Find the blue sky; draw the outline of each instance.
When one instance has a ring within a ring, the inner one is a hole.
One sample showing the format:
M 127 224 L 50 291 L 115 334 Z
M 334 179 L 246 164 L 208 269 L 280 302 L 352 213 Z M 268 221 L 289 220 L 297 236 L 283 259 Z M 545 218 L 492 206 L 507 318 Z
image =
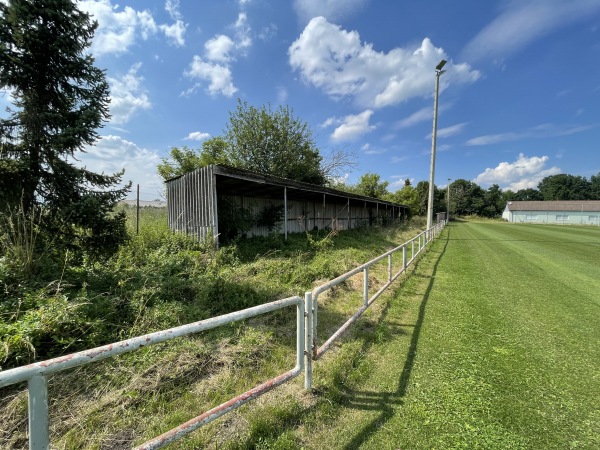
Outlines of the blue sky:
M 415 183 L 429 178 L 435 65 L 443 58 L 449 61 L 441 81 L 435 184 L 445 186 L 448 178 L 473 180 L 486 189 L 492 182 L 511 189 L 534 187 L 545 175 L 567 173 L 589 177 L 600 170 L 600 0 L 456 0 L 387 1 L 379 0 L 240 0 L 204 1 L 195 0 L 101 1 L 86 0 L 78 3 L 100 22 L 92 45 L 98 67 L 105 69 L 111 88 L 111 121 L 101 131 L 102 139 L 79 160 L 93 170 L 112 172 L 125 167 L 125 176 L 147 193 L 162 191 L 155 167 L 174 145 L 199 148 L 204 138 L 221 135 L 239 97 L 253 106 L 289 104 L 296 115 L 308 123 L 323 154 L 338 148 L 355 155 L 359 166 L 346 176 L 352 184 L 365 172 L 375 172 L 390 183 L 390 190 L 399 189 L 407 177 Z

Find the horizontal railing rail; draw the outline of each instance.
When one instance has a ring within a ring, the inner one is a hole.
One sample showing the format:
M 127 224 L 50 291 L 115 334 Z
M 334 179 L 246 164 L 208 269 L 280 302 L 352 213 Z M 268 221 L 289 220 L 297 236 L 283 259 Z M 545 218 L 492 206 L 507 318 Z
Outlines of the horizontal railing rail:
M 215 328 L 227 324 L 296 305 L 296 363 L 295 367 L 233 398 L 137 447 L 138 450 L 158 449 L 186 435 L 232 410 L 305 372 L 305 389 L 312 389 L 312 362 L 320 358 L 331 346 L 398 277 L 413 263 L 417 257 L 445 226 L 445 222 L 441 222 L 399 246 L 306 293 L 304 299 L 296 296 L 267 303 L 227 314 L 79 352 L 0 372 L 0 388 L 23 382 L 28 382 L 29 448 L 33 450 L 49 449 L 48 383 L 46 378 L 52 374 L 134 351 L 147 346 Z M 317 344 L 318 295 L 363 272 L 363 305 L 318 348 Z M 375 264 L 387 258 L 388 276 L 386 283 L 369 297 L 369 269 Z M 402 251 L 402 265 L 394 274 L 393 255 Z
M 49 449 L 49 428 L 47 376 L 51 374 L 134 351 L 146 346 L 156 344 L 187 335 L 215 328 L 230 323 L 246 319 L 290 306 L 297 305 L 296 367 L 234 398 L 171 430 L 147 442 L 138 448 L 147 450 L 160 448 L 209 422 L 297 376 L 302 372 L 304 365 L 305 312 L 304 301 L 301 297 L 296 296 L 279 300 L 193 323 L 129 339 L 88 350 L 0 372 L 0 388 L 21 382 L 28 381 L 29 407 L 29 447 L 33 450 Z

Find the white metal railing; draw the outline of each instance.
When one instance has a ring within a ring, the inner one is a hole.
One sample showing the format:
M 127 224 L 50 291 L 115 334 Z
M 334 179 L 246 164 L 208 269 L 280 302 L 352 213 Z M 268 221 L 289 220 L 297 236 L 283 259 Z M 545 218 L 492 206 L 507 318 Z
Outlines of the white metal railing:
M 29 449 L 34 450 L 49 449 L 49 436 L 48 396 L 47 379 L 48 375 L 137 350 L 142 347 L 159 343 L 187 335 L 215 328 L 227 324 L 295 305 L 296 309 L 296 364 L 294 368 L 271 379 L 233 398 L 139 446 L 138 450 L 158 449 L 182 437 L 228 412 L 282 384 L 305 372 L 305 389 L 312 389 L 312 363 L 323 355 L 331 346 L 391 284 L 444 228 L 444 221 L 419 234 L 409 241 L 336 278 L 306 293 L 304 299 L 294 296 L 208 319 L 145 335 L 60 357 L 0 372 L 0 388 L 27 381 L 28 385 L 29 407 Z M 318 348 L 317 341 L 318 298 L 320 294 L 363 271 L 363 305 L 334 333 Z M 388 281 L 369 298 L 369 268 L 386 257 L 388 261 Z M 402 264 L 397 273 L 393 273 L 392 256 L 398 252 L 402 252 Z M 409 248 L 411 256 L 407 259 Z
M 312 389 L 312 362 L 320 358 L 331 346 L 397 278 L 401 274 L 406 270 L 415 259 L 441 231 L 445 225 L 445 221 L 442 221 L 403 244 L 332 280 L 317 287 L 313 291 L 305 293 L 305 308 L 308 313 L 306 326 L 307 334 L 305 341 L 307 347 L 305 358 L 305 389 Z M 317 343 L 318 303 L 318 297 L 322 293 L 345 281 L 363 271 L 363 304 L 352 316 L 319 347 Z M 369 268 L 386 258 L 388 262 L 388 281 L 369 298 Z M 393 274 L 392 257 L 397 252 L 402 252 L 402 264 L 397 273 Z M 407 248 L 411 248 L 410 259 L 407 260 Z
M 303 298 L 295 296 L 193 323 L 145 335 L 84 351 L 0 372 L 0 388 L 21 382 L 28 381 L 29 407 L 29 448 L 33 450 L 45 450 L 49 448 L 49 426 L 47 376 L 51 374 L 137 350 L 142 347 L 167 341 L 179 337 L 211 329 L 223 325 L 294 305 L 297 309 L 296 367 L 224 403 L 173 429 L 141 445 L 139 449 L 157 449 L 191 432 L 209 422 L 297 376 L 302 372 L 304 364 L 305 311 Z

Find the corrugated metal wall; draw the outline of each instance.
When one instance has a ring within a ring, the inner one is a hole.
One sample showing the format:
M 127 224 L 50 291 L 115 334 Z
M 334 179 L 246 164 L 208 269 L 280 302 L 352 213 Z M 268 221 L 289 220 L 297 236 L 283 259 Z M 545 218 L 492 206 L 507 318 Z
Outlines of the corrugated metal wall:
M 167 183 L 167 193 L 168 223 L 170 228 L 175 231 L 179 231 L 194 235 L 201 239 L 205 239 L 208 236 L 212 237 L 216 235 L 218 220 L 216 212 L 216 184 L 212 166 L 207 166 Z

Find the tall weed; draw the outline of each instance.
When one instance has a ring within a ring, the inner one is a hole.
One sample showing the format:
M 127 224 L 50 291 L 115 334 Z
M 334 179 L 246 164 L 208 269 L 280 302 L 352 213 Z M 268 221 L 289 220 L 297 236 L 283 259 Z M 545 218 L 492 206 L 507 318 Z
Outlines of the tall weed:
M 81 314 L 82 310 L 87 304 L 84 299 L 77 298 L 71 302 L 61 290 L 57 283 L 53 283 L 42 289 L 27 291 L 18 301 L 12 311 L 3 311 L 6 317 L 0 323 L 0 362 L 4 365 L 13 366 L 27 363 L 35 359 L 39 354 L 45 358 L 52 357 L 68 351 L 72 348 L 77 349 L 89 344 L 90 331 L 100 319 L 88 320 L 85 314 Z
M 28 276 L 33 272 L 35 266 L 39 259 L 39 256 L 37 251 L 40 239 L 40 224 L 43 212 L 41 208 L 33 208 L 30 213 L 26 213 L 21 205 L 20 207 L 9 207 L 4 211 L 0 213 L 0 252 L 4 254 L 2 264 L 11 268 L 16 272 Z

